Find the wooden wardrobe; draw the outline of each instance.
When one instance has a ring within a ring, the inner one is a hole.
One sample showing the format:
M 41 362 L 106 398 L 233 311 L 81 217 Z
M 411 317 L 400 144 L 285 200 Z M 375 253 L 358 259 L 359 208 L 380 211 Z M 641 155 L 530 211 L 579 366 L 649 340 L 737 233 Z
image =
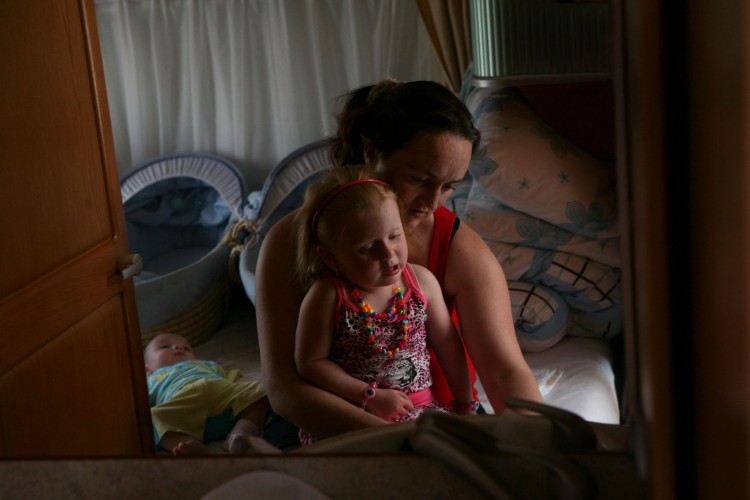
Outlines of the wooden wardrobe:
M 145 379 L 133 375 L 144 371 L 132 279 L 125 279 L 119 273 L 129 267 L 128 250 L 93 1 L 59 0 L 30 0 L 21 2 L 0 2 L 0 66 L 3 74 L 0 86 L 0 271 L 0 457 L 135 456 L 153 451 Z

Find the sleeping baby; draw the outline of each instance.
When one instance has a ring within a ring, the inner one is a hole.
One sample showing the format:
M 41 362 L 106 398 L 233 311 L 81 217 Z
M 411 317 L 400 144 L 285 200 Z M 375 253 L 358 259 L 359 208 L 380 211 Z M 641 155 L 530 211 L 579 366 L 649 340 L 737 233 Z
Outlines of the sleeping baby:
M 226 371 L 214 361 L 197 360 L 188 339 L 176 334 L 164 333 L 156 336 L 147 346 L 144 354 L 154 435 L 157 446 L 176 456 L 210 454 L 207 442 L 225 439 L 224 449 L 232 454 L 251 453 L 279 453 L 278 449 L 269 444 L 260 437 L 260 430 L 266 417 L 268 403 L 265 390 L 261 382 L 241 379 L 242 375 L 238 370 Z

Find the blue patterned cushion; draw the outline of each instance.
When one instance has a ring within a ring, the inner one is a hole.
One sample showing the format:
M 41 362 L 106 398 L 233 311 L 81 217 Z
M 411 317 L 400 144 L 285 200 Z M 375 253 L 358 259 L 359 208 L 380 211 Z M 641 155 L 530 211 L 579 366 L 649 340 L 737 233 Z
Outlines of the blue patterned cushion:
M 565 335 L 605 338 L 612 338 L 622 331 L 619 236 L 614 167 L 593 158 L 561 137 L 537 116 L 517 89 L 508 88 L 503 90 L 475 89 L 465 93 L 468 106 L 482 135 L 482 141 L 470 165 L 472 181 L 460 215 L 488 244 L 505 270 L 511 289 L 511 303 L 519 342 L 525 351 L 538 351 L 552 346 Z

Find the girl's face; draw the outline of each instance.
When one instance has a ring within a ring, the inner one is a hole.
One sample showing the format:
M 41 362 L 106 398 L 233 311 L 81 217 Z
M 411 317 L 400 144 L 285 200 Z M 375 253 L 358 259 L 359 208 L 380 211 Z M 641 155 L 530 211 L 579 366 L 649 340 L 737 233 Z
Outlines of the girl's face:
M 406 147 L 396 151 L 384 160 L 367 154 L 368 159 L 376 162 L 375 167 L 383 178 L 390 183 L 398 194 L 402 203 L 403 226 L 408 229 L 413 229 L 430 216 L 439 206 L 443 205 L 467 172 L 472 153 L 472 146 L 469 140 L 449 132 L 436 134 L 420 133 Z
M 185 338 L 179 335 L 169 334 L 160 334 L 151 341 L 146 348 L 145 353 L 145 358 L 146 372 L 150 373 L 162 367 L 173 365 L 186 360 L 194 360 L 195 358 L 191 345 Z
M 390 199 L 385 201 L 367 214 L 346 215 L 345 227 L 337 241 L 331 245 L 320 245 L 317 250 L 324 262 L 332 269 L 337 271 L 364 291 L 368 291 L 378 287 L 389 286 L 397 282 L 408 259 L 408 250 L 397 202 Z

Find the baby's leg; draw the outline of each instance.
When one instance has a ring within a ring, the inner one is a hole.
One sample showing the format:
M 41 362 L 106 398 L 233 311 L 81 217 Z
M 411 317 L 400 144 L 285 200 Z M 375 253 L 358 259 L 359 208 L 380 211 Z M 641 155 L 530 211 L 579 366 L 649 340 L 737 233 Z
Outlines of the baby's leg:
M 268 412 L 269 405 L 267 397 L 263 397 L 258 400 L 241 412 L 240 417 L 254 424 L 258 430 L 252 435 L 260 435 L 260 430 L 263 426 Z
M 210 454 L 210 450 L 205 444 L 191 436 L 183 433 L 169 431 L 163 435 L 159 445 L 167 451 L 171 451 L 173 455 L 177 456 L 200 455 L 205 455 Z
M 226 439 L 226 448 L 228 452 L 232 454 L 251 453 L 280 453 L 280 450 L 264 440 L 260 436 L 260 430 L 263 424 L 267 410 L 268 405 L 267 398 L 263 398 L 241 412 L 239 419 Z

